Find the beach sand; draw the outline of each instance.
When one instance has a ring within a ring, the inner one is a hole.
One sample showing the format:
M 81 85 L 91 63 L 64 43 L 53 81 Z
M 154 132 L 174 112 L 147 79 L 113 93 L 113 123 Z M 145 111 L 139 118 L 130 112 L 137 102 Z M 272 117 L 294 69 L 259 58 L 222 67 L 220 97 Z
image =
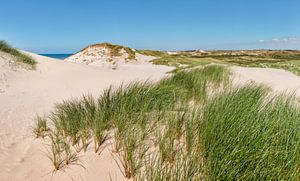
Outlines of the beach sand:
M 32 133 L 31 128 L 33 124 L 33 119 L 37 114 L 42 115 L 49 113 L 57 103 L 89 93 L 95 96 L 100 95 L 104 89 L 111 85 L 118 85 L 135 80 L 158 80 L 164 76 L 166 72 L 172 68 L 163 66 L 153 65 L 145 61 L 139 64 L 128 65 L 118 70 L 113 70 L 105 68 L 82 65 L 69 62 L 61 61 L 33 54 L 29 54 L 38 61 L 36 70 L 25 70 L 21 68 L 15 68 L 8 63 L 7 56 L 0 56 L 0 153 L 0 180 L 53 180 L 57 181 L 74 180 L 124 180 L 121 172 L 112 156 L 110 151 L 111 147 L 108 145 L 99 156 L 93 152 L 92 148 L 84 154 L 80 155 L 80 159 L 85 168 L 76 165 L 72 165 L 64 170 L 51 174 L 53 169 L 51 163 L 45 155 L 47 150 L 43 140 L 35 139 Z M 299 96 L 300 78 L 292 73 L 283 70 L 233 67 L 234 77 L 235 84 L 242 84 L 253 81 L 270 86 L 277 91 L 294 91 Z
M 255 68 L 235 67 L 230 68 L 232 69 L 234 74 L 234 78 L 233 80 L 234 84 L 239 85 L 253 82 L 265 85 L 271 88 L 274 92 L 278 94 L 282 93 L 289 94 L 293 94 L 297 96 L 300 96 L 300 77 L 288 71 L 280 69 L 262 68 Z
M 72 63 L 53 59 L 33 54 L 29 54 L 38 61 L 36 70 L 26 70 L 8 65 L 7 56 L 0 56 L 0 153 L 0 180 L 50 180 L 52 176 L 51 172 L 52 168 L 51 164 L 46 155 L 47 147 L 42 140 L 34 139 L 32 132 L 33 120 L 36 114 L 43 115 L 49 113 L 53 108 L 55 104 L 71 98 L 76 98 L 88 93 L 97 96 L 101 94 L 103 90 L 111 85 L 117 85 L 135 80 L 158 80 L 164 76 L 166 72 L 173 69 L 169 67 L 153 65 L 145 61 L 138 64 L 129 64 L 119 70 L 115 70 Z M 123 177 L 108 148 L 99 155 L 95 155 L 92 150 L 85 154 L 80 159 L 85 168 L 84 170 L 81 166 L 72 166 L 64 171 L 59 171 L 53 175 L 53 180 L 111 180 L 121 180 Z

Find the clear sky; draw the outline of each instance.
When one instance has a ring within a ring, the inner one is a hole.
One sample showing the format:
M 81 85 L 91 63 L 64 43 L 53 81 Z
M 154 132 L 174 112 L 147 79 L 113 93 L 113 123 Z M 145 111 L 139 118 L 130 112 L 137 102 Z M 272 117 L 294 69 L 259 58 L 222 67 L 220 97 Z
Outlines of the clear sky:
M 142 49 L 174 50 L 183 49 L 251 49 L 259 48 L 282 49 L 300 49 L 300 0 L 3 0 L 0 4 L 0 39 L 6 40 L 15 47 L 39 53 L 56 53 L 77 51 L 89 44 L 100 42 L 109 42 L 129 46 L 133 48 Z

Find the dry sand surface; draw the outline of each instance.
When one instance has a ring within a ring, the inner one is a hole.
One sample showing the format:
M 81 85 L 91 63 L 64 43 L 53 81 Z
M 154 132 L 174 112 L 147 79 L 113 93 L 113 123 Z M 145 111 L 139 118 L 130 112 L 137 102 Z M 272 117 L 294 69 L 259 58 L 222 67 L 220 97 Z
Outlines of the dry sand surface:
M 237 84 L 243 84 L 253 82 L 263 84 L 269 86 L 274 91 L 278 93 L 295 94 L 295 95 L 300 96 L 300 77 L 290 72 L 283 70 L 279 69 L 263 68 L 250 68 L 236 67 L 232 67 L 235 76 L 234 77 L 234 83 Z
M 110 85 L 116 85 L 134 80 L 147 80 L 145 79 L 157 80 L 165 75 L 166 72 L 171 70 L 171 67 L 158 66 L 145 62 L 138 64 L 127 65 L 120 70 L 114 70 L 66 62 L 37 55 L 31 54 L 38 62 L 36 70 L 32 71 L 14 67 L 9 65 L 7 59 L 10 57 L 0 54 L 0 153 L 0 180 L 50 180 L 52 167 L 49 160 L 45 155 L 46 149 L 42 141 L 34 139 L 31 132 L 31 127 L 33 123 L 33 118 L 38 114 L 42 115 L 48 113 L 52 109 L 55 104 L 67 99 L 74 97 L 78 97 L 83 94 L 90 93 L 95 96 L 99 95 L 106 88 Z M 79 166 L 73 166 L 64 172 L 58 172 L 53 175 L 53 180 L 71 180 L 71 178 L 78 180 L 110 180 L 121 180 L 122 175 L 108 150 L 104 150 L 100 156 L 96 156 L 92 151 L 80 158 L 86 170 Z
M 52 168 L 51 163 L 45 155 L 46 147 L 41 140 L 34 139 L 31 132 L 31 127 L 36 114 L 45 114 L 49 113 L 55 104 L 67 99 L 74 97 L 78 97 L 86 93 L 90 93 L 95 96 L 101 94 L 101 91 L 111 85 L 118 85 L 122 82 L 128 82 L 132 80 L 144 80 L 148 78 L 157 80 L 164 76 L 167 71 L 172 70 L 168 67 L 158 66 L 145 62 L 135 65 L 126 65 L 126 67 L 119 70 L 114 70 L 65 62 L 37 55 L 31 54 L 38 62 L 37 69 L 33 71 L 17 68 L 13 68 L 8 65 L 7 57 L 0 54 L 0 153 L 0 180 L 52 180 L 92 180 L 123 180 L 122 175 L 117 165 L 112 157 L 108 147 L 99 155 L 94 154 L 92 150 L 81 156 L 80 159 L 85 168 L 73 165 L 63 171 L 59 171 L 52 176 L 51 172 Z M 254 81 L 271 86 L 277 91 L 296 90 L 300 85 L 300 78 L 297 76 L 282 70 L 232 67 L 235 73 L 235 82 L 240 84 L 245 82 Z

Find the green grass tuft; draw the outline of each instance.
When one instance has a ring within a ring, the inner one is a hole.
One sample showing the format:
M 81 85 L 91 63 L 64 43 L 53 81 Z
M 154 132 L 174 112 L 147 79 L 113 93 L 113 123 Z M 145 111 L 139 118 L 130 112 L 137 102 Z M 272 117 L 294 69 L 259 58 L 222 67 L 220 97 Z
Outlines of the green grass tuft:
M 223 93 L 213 98 L 207 105 L 204 110 L 201 128 L 199 134 L 203 143 L 205 157 L 207 161 L 206 165 L 207 167 L 208 179 L 219 180 L 230 180 L 234 179 L 243 180 L 292 180 L 300 177 L 299 170 L 298 170 L 300 163 L 298 159 L 300 155 L 300 149 L 299 145 L 300 139 L 300 135 L 299 131 L 300 127 L 300 111 L 298 107 L 292 103 L 292 99 L 285 96 L 277 96 L 269 100 L 267 96 L 267 88 L 253 85 L 246 86 L 232 90 L 227 93 Z
M 33 131 L 33 132 L 36 137 L 36 138 L 40 138 L 40 137 L 44 138 L 46 135 L 49 130 L 50 132 L 50 130 L 47 124 L 47 119 L 39 116 L 37 116 L 35 120 L 35 125 Z

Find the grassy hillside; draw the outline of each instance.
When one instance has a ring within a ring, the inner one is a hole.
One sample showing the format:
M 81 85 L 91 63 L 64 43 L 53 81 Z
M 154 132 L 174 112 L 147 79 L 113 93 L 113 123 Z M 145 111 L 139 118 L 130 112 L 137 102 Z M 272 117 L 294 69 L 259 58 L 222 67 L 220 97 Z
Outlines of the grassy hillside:
M 93 147 L 95 153 L 100 153 L 104 142 L 113 142 L 112 156 L 118 161 L 120 169 L 126 178 L 134 180 L 276 180 L 292 180 L 300 178 L 299 166 L 300 144 L 300 107 L 295 103 L 290 95 L 283 95 L 270 97 L 268 88 L 253 84 L 246 85 L 242 87 L 231 87 L 230 72 L 226 67 L 213 65 L 186 71 L 180 71 L 169 77 L 157 83 L 145 82 L 135 82 L 115 89 L 109 88 L 99 97 L 95 99 L 90 96 L 84 96 L 80 99 L 66 101 L 58 105 L 48 117 L 38 117 L 34 131 L 37 137 L 46 137 L 45 141 L 50 144 L 48 157 L 53 164 L 55 171 L 74 164 L 79 164 L 77 154 L 87 151 L 88 147 Z M 113 132 L 113 138 L 108 137 Z M 46 125 L 54 125 L 52 128 Z
M 137 50 L 138 53 L 149 56 L 160 57 L 166 57 L 169 55 L 165 52 L 152 50 Z
M 284 50 L 249 50 L 247 51 L 208 51 L 204 53 L 196 51 L 180 51 L 174 55 L 170 55 L 165 52 L 153 51 L 140 51 L 140 53 L 147 55 L 153 55 L 159 58 L 151 61 L 156 64 L 173 66 L 179 69 L 187 68 L 204 65 L 212 63 L 250 67 L 274 68 L 283 69 L 290 71 L 300 76 L 300 51 Z
M 19 62 L 29 65 L 30 65 L 33 69 L 36 64 L 36 61 L 34 59 L 27 55 L 22 53 L 14 48 L 12 48 L 9 44 L 4 41 L 0 41 L 0 51 L 7 53 L 15 57 L 16 61 Z

